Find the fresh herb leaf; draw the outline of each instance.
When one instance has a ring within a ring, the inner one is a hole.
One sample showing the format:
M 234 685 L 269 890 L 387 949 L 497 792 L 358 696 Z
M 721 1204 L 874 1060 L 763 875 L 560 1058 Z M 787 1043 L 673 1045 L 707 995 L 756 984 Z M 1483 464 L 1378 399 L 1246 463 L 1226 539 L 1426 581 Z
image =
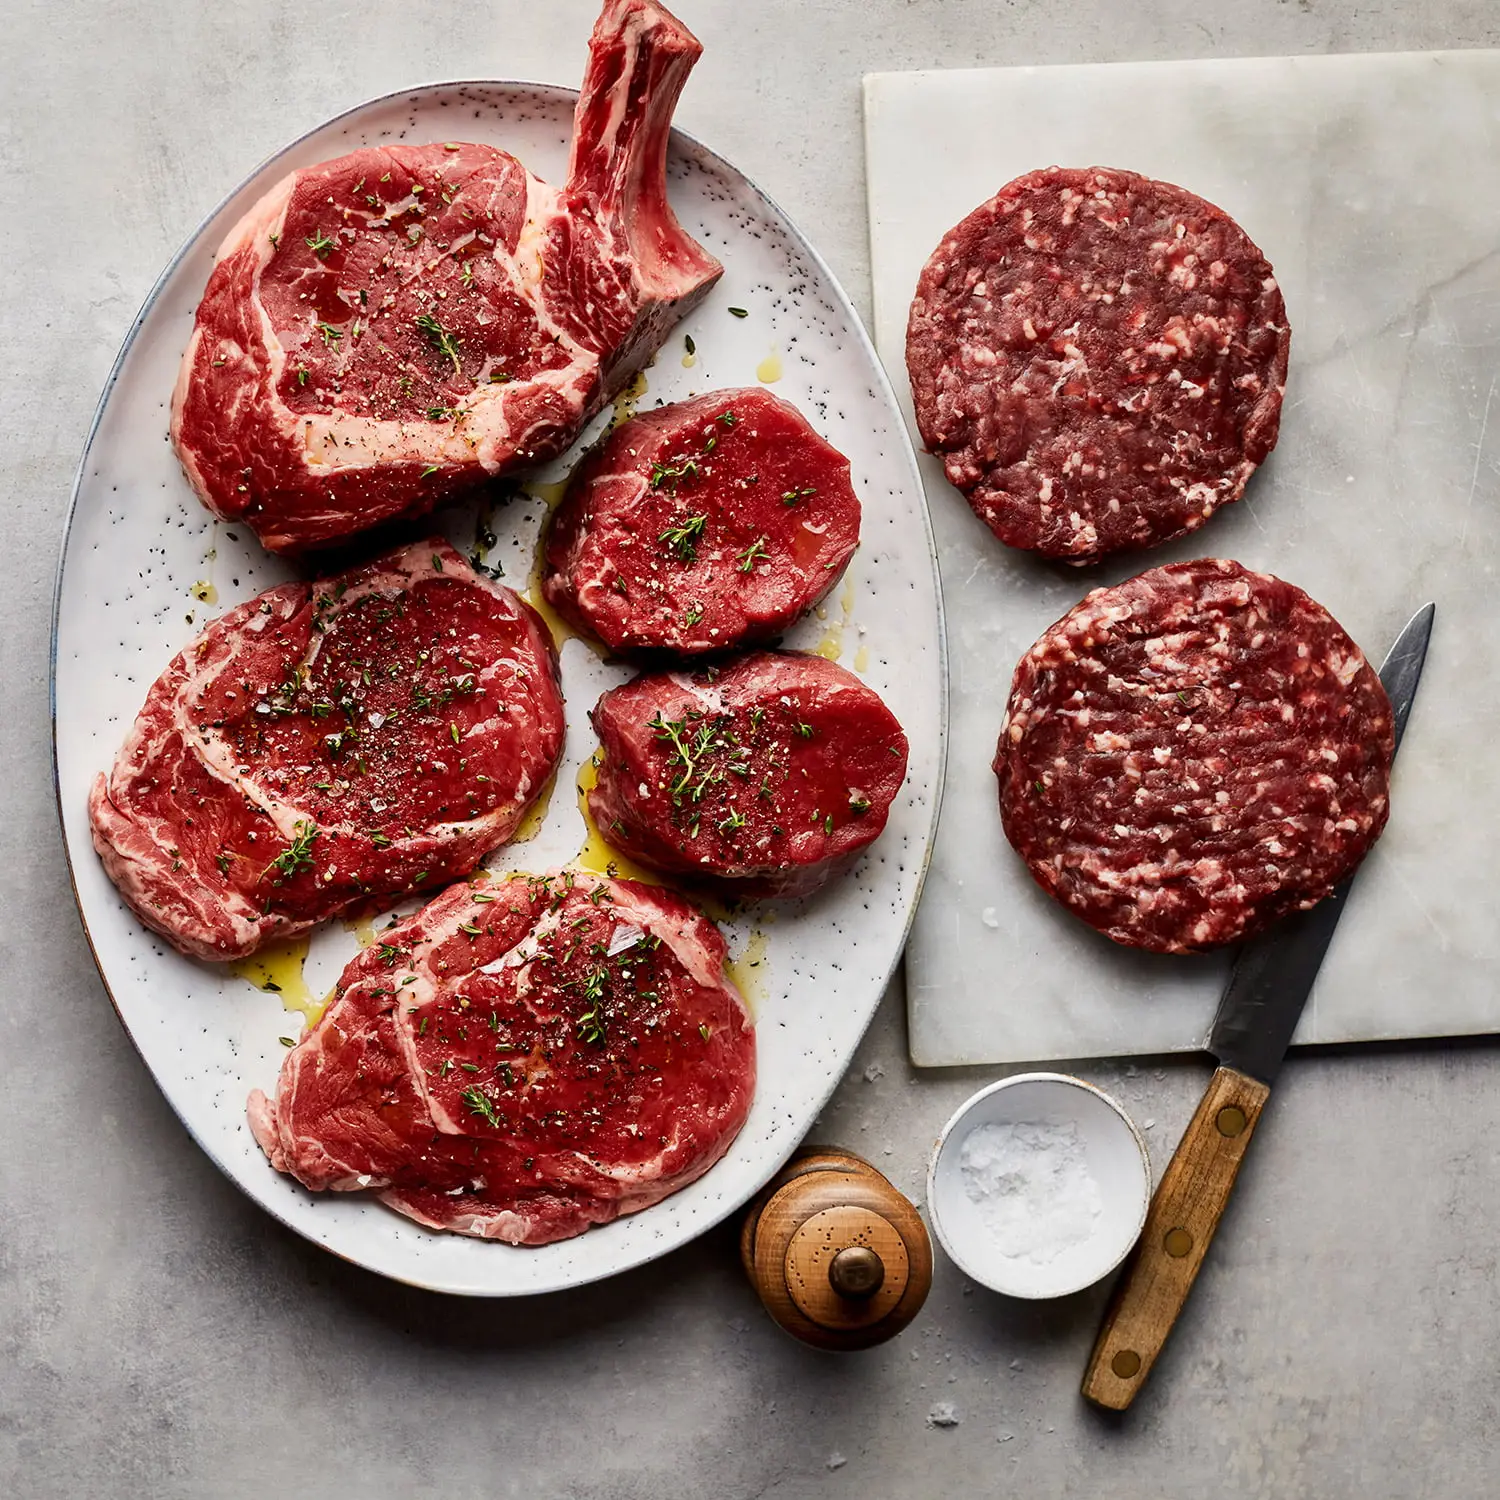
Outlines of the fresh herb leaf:
M 452 362 L 455 374 L 461 374 L 461 366 L 458 343 L 454 336 L 446 329 L 436 317 L 428 312 L 415 316 L 414 324 L 424 335 L 433 348 L 446 357 Z
M 750 573 L 758 560 L 767 557 L 766 538 L 761 535 L 737 556 L 738 570 L 743 573 Z
M 679 480 L 695 478 L 700 470 L 696 459 L 680 456 L 677 463 L 668 465 L 658 464 L 654 465 L 648 482 L 652 488 L 662 488 L 675 489 Z
M 279 870 L 281 878 L 276 883 L 291 877 L 304 870 L 311 870 L 316 866 L 311 851 L 320 831 L 314 823 L 307 821 L 297 821 L 294 826 L 292 842 L 270 862 L 268 868 Z
M 696 561 L 698 541 L 702 538 L 707 520 L 707 515 L 686 516 L 660 534 L 659 541 L 667 543 L 669 551 L 673 552 L 681 563 L 687 567 Z
M 490 1126 L 498 1128 L 501 1122 L 489 1097 L 481 1086 L 474 1085 L 463 1090 L 460 1096 L 472 1115 L 484 1119 Z

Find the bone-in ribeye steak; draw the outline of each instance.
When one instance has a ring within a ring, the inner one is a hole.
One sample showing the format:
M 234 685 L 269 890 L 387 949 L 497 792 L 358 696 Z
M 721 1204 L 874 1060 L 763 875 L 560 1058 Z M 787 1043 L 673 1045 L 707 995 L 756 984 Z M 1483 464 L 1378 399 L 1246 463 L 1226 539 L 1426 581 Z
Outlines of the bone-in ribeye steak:
M 672 110 L 701 48 L 690 32 L 653 0 L 609 0 L 596 25 L 575 123 L 567 183 L 561 190 L 541 182 L 505 151 L 476 144 L 382 145 L 291 173 L 253 207 L 222 245 L 183 359 L 173 402 L 172 435 L 186 474 L 205 505 L 221 517 L 247 523 L 271 551 L 294 551 L 336 540 L 403 513 L 418 514 L 487 476 L 554 457 L 656 350 L 674 323 L 706 294 L 723 270 L 678 224 L 667 201 L 665 163 Z
M 1018 664 L 994 765 L 1005 832 L 1044 890 L 1122 945 L 1183 953 L 1235 942 L 1284 914 L 1319 902 L 1357 866 L 1386 823 L 1393 736 L 1391 707 L 1379 679 L 1358 648 L 1326 610 L 1291 584 L 1226 560 L 1206 559 L 1161 567 L 1091 594 L 1045 633 Z
M 274 1103 L 257 1090 L 248 1105 L 253 1132 L 273 1164 L 315 1190 L 377 1189 L 386 1203 L 429 1227 L 521 1244 L 546 1244 L 648 1206 L 700 1176 L 725 1153 L 748 1113 L 755 1079 L 755 1038 L 743 999 L 724 975 L 725 943 L 717 928 L 678 895 L 659 888 L 569 871 L 458 883 L 350 961 L 319 1024 L 285 1059 Z
M 766 640 L 786 630 L 833 588 L 858 544 L 860 513 L 846 458 L 818 435 L 794 406 L 760 389 L 719 391 L 638 416 L 618 427 L 573 477 L 548 534 L 545 597 L 561 614 L 617 651 L 666 651 L 697 656 Z
M 691 878 L 739 896 L 798 896 L 817 888 L 881 833 L 905 776 L 908 745 L 903 731 L 880 697 L 849 671 L 815 654 L 759 652 L 744 656 L 722 669 L 649 673 L 603 695 L 591 715 L 601 743 L 597 783 L 588 795 L 589 810 L 605 840 L 641 864 Z
M 109 875 L 141 919 L 185 953 L 219 961 L 243 957 L 271 939 L 293 936 L 370 895 L 435 889 L 509 839 L 554 770 L 563 742 L 564 718 L 551 640 L 533 611 L 509 590 L 478 575 L 446 542 L 426 540 L 336 577 L 278 586 L 223 615 L 177 656 L 153 686 L 110 772 L 98 777 L 89 800 L 94 842 Z

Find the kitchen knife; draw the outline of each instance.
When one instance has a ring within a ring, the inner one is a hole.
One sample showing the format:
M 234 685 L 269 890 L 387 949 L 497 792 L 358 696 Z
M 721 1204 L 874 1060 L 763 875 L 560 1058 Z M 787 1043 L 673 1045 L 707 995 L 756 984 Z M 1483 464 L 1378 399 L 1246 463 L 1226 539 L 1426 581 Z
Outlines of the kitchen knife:
M 1355 877 L 1351 875 L 1320 904 L 1283 921 L 1242 948 L 1204 1046 L 1219 1065 L 1154 1195 L 1139 1244 L 1116 1289 L 1083 1380 L 1082 1394 L 1100 1406 L 1124 1411 L 1141 1388 L 1186 1301 L 1234 1185 L 1245 1152 L 1287 1050 Z M 1424 663 L 1436 608 L 1429 602 L 1410 619 L 1378 674 L 1393 706 L 1395 747 L 1399 748 Z

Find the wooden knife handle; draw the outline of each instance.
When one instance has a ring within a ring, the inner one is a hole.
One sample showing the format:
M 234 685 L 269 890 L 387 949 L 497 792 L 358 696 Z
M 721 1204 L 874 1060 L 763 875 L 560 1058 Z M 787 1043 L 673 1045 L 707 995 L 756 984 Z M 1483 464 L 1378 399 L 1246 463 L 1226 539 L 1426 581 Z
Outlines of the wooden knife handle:
M 1187 1299 L 1236 1180 L 1243 1156 L 1270 1091 L 1266 1085 L 1236 1070 L 1220 1066 L 1215 1073 L 1154 1195 L 1140 1242 L 1117 1287 L 1081 1385 L 1084 1396 L 1100 1406 L 1124 1411 L 1141 1388 Z

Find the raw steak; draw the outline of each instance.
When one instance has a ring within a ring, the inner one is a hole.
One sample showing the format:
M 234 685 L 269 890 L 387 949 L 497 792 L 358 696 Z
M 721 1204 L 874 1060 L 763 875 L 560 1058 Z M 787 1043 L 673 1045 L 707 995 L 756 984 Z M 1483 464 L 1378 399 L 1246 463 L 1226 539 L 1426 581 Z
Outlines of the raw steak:
M 995 761 L 1004 831 L 1043 889 L 1118 943 L 1165 952 L 1186 952 L 1233 943 L 1294 909 L 1314 906 L 1356 867 L 1386 824 L 1393 731 L 1391 708 L 1380 681 L 1355 644 L 1323 608 L 1294 586 L 1227 561 L 1209 559 L 1170 565 L 1090 594 L 1030 648 L 1016 671 Z
M 860 509 L 844 456 L 818 436 L 795 407 L 758 388 L 716 392 L 644 414 L 622 424 L 576 473 L 551 526 L 546 551 L 545 597 L 563 616 L 616 651 L 662 650 L 697 656 L 767 639 L 788 629 L 835 585 L 858 544 Z
M 649 1206 L 702 1175 L 727 1150 L 749 1111 L 755 1078 L 754 1035 L 744 1001 L 723 973 L 726 944 L 715 926 L 680 897 L 662 889 L 569 871 L 457 884 L 351 961 L 319 1023 L 285 1059 L 274 1104 L 257 1090 L 249 1101 L 251 1128 L 273 1165 L 315 1190 L 379 1189 L 385 1203 L 430 1227 L 520 1244 L 544 1244 Z
M 533 611 L 508 589 L 479 577 L 446 541 L 424 541 L 336 577 L 280 585 L 226 613 L 180 653 L 154 685 L 109 774 L 98 777 L 89 800 L 94 842 L 111 879 L 142 920 L 185 953 L 212 960 L 239 959 L 271 939 L 291 937 L 371 895 L 434 889 L 510 838 L 553 772 L 564 740 L 563 710 L 550 638 Z
M 706 294 L 723 268 L 678 226 L 667 199 L 665 165 L 671 114 L 700 47 L 693 35 L 654 0 L 608 0 L 593 33 L 565 188 L 546 185 L 501 149 L 466 143 L 374 146 L 289 175 L 259 201 L 224 240 L 186 349 L 173 401 L 172 435 L 188 478 L 210 511 L 248 523 L 271 551 L 294 551 L 348 536 L 399 514 L 418 514 L 489 475 L 548 459 L 571 444 L 587 421 L 656 350 L 674 323 Z
M 1283 301 L 1269 263 L 1234 221 L 1214 206 L 1177 187 L 1123 171 L 1051 168 L 1021 176 L 946 235 L 921 274 L 908 325 L 907 359 L 920 435 L 977 514 L 1003 542 L 1081 564 L 1120 549 L 1152 545 L 1197 528 L 1219 507 L 1239 498 L 1249 477 L 1276 444 L 1290 338 Z
M 645 674 L 601 697 L 591 716 L 601 741 L 597 784 L 588 794 L 589 811 L 605 840 L 641 864 L 690 877 L 736 896 L 800 896 L 819 886 L 880 834 L 905 776 L 908 744 L 900 726 L 876 693 L 840 666 L 815 655 L 760 652 L 743 657 L 722 670 Z

